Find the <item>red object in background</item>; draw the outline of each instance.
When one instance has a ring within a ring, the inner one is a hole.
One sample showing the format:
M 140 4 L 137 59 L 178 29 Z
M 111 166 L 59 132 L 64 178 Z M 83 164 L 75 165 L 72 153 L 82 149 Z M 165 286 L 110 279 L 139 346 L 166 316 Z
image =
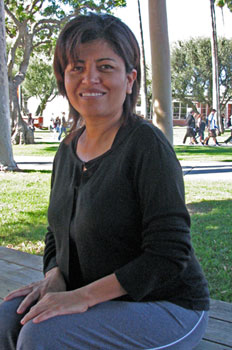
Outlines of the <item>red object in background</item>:
M 34 123 L 34 127 L 41 129 L 43 128 L 43 117 L 41 116 L 39 117 L 34 117 L 33 119 Z M 27 124 L 28 122 L 28 117 L 23 117 L 23 119 Z
M 33 118 L 34 120 L 34 126 L 38 128 L 42 128 L 43 126 L 43 117 L 39 116 L 41 117 Z

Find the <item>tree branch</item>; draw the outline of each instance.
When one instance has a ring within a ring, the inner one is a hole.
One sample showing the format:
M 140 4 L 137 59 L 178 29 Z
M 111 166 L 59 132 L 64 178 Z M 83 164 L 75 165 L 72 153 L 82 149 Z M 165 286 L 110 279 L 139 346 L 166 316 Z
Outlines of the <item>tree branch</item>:
M 59 26 L 57 25 L 52 26 L 48 24 L 46 24 L 40 27 L 36 27 L 38 28 L 35 30 L 33 30 L 33 35 L 35 35 L 44 30 L 48 30 L 49 32 L 48 36 L 50 36 L 54 33 L 51 32 L 55 29 L 53 28 L 58 28 L 59 30 Z
M 39 45 L 49 44 L 52 42 L 49 40 L 44 40 L 46 41 L 41 41 L 37 43 L 35 45 L 34 44 L 32 48 L 34 51 L 35 48 L 41 46 Z
M 49 19 L 43 19 L 39 21 L 35 24 L 35 25 L 33 29 L 33 35 L 36 34 L 45 28 L 49 26 L 49 27 L 53 29 L 54 27 L 56 28 L 60 28 L 61 23 L 62 23 L 67 19 L 63 20 Z M 54 26 L 51 25 L 54 24 Z M 44 28 L 43 26 L 44 24 Z
M 5 10 L 6 12 L 11 18 L 17 27 L 20 26 L 20 23 L 14 15 L 9 9 L 7 6 L 8 5 L 4 5 Z
M 13 46 L 12 47 L 10 51 L 10 60 L 8 64 L 8 75 L 10 76 L 12 75 L 12 71 L 15 61 L 15 59 L 16 51 L 19 46 L 22 39 L 22 33 L 19 31 Z
M 41 9 L 44 3 L 44 1 L 42 0 L 43 1 L 39 0 L 34 0 L 31 5 L 31 9 L 30 9 L 29 13 L 33 15 L 37 13 L 39 9 L 40 10 Z M 35 11 L 32 10 L 36 7 L 34 6 L 38 7 L 35 9 Z M 39 3 L 40 1 L 40 5 L 36 5 Z

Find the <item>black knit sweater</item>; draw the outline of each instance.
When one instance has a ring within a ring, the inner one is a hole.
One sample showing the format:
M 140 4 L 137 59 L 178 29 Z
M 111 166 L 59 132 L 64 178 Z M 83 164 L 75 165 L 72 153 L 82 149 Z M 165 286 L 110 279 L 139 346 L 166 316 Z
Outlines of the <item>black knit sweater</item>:
M 202 310 L 210 308 L 207 284 L 191 245 L 190 230 L 190 219 L 185 204 L 182 170 L 172 148 L 160 130 L 140 118 L 134 117 L 119 129 L 111 149 L 99 157 L 83 164 L 76 154 L 76 144 L 83 129 L 79 130 L 76 134 L 62 142 L 55 158 L 52 179 L 52 187 L 48 214 L 49 228 L 47 233 L 44 260 L 44 272 L 58 265 L 63 274 L 69 289 L 78 288 L 114 272 L 118 280 L 128 294 L 120 299 L 135 301 L 147 301 L 166 300 L 191 309 Z M 83 171 L 84 164 L 87 171 Z

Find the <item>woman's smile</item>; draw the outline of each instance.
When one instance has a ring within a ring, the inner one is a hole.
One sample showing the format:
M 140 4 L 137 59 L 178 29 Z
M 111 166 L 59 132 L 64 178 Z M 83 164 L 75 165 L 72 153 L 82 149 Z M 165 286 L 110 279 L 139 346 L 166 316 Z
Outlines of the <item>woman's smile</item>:
M 105 92 L 97 91 L 83 91 L 85 92 L 81 92 L 80 95 L 80 96 L 84 98 L 101 97 L 105 95 L 106 94 Z

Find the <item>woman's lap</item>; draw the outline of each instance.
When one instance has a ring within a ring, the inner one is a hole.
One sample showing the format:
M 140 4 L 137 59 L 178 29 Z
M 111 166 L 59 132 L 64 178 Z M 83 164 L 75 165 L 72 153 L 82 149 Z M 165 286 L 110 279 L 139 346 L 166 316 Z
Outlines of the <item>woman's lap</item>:
M 83 314 L 78 314 L 58 316 L 38 324 L 28 323 L 22 327 L 18 340 L 17 350 L 91 350 L 138 350 L 163 349 L 182 350 L 191 349 L 197 345 L 203 334 L 206 326 L 207 318 L 205 313 L 188 310 L 167 302 L 147 303 L 142 303 L 111 301 L 96 305 Z M 0 311 L 0 325 L 1 323 L 1 313 Z M 4 349 L 2 350 L 9 350 L 14 348 Z

